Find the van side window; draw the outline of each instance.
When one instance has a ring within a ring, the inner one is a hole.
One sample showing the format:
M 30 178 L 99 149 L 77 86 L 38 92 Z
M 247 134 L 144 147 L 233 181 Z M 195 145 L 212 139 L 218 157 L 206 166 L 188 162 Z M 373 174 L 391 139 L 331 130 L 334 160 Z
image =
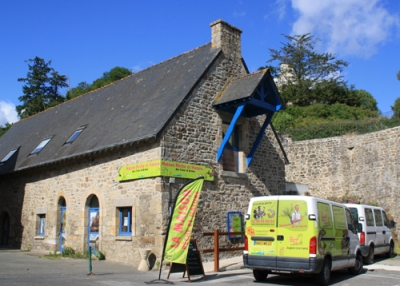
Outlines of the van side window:
M 365 209 L 365 213 L 367 226 L 374 226 L 374 221 L 372 211 L 372 209 L 366 208 Z
M 383 210 L 382 212 L 384 221 L 384 225 L 389 228 L 390 228 L 390 223 L 388 218 L 385 212 Z
M 332 229 L 332 217 L 329 205 L 324 203 L 318 202 L 317 205 L 318 210 L 319 226 L 324 229 Z
M 350 211 L 353 218 L 354 219 L 358 221 L 359 219 L 358 213 L 358 209 L 356 208 L 350 208 Z
M 348 228 L 350 230 L 354 233 L 356 233 L 354 223 L 353 225 L 354 217 L 353 219 L 352 215 L 348 209 L 346 209 L 345 212 L 346 212 L 346 216 Z
M 375 209 L 374 212 L 376 226 L 383 226 L 383 224 L 381 212 L 379 209 Z
M 342 207 L 336 206 L 332 206 L 334 221 L 335 230 L 336 229 L 346 230 L 347 229 L 347 225 L 345 217 L 344 209 Z

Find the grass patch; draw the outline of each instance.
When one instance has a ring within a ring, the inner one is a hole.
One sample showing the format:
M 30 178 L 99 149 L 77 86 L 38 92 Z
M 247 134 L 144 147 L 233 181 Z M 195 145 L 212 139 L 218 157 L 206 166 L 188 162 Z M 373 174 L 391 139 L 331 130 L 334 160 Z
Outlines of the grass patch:
M 71 247 L 65 247 L 62 253 L 62 257 L 78 259 L 86 259 L 88 258 L 88 254 L 86 251 L 85 253 L 77 252 Z
M 56 253 L 56 251 L 52 252 L 54 253 L 51 252 L 47 255 L 42 256 L 42 258 L 50 259 L 52 260 L 56 260 L 61 259 L 61 255 Z
M 63 252 L 59 254 L 58 255 L 56 251 L 52 252 L 51 252 L 47 255 L 42 256 L 42 258 L 45 258 L 55 260 L 63 258 L 83 259 L 88 259 L 88 253 L 86 252 L 84 253 L 80 252 L 76 252 L 73 248 L 69 247 L 65 247 Z

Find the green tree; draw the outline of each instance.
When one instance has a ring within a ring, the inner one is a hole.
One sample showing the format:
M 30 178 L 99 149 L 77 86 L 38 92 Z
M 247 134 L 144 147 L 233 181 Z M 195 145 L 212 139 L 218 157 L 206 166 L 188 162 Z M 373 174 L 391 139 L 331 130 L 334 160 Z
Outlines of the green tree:
M 354 90 L 354 92 L 358 95 L 356 96 L 359 100 L 359 106 L 367 109 L 368 110 L 374 111 L 378 113 L 379 113 L 379 110 L 377 106 L 377 102 L 373 96 L 368 92 L 364 90 L 360 89 L 362 90 Z
M 99 88 L 121 79 L 132 74 L 132 71 L 126 68 L 120 67 L 116 67 L 112 68 L 109 72 L 104 72 L 102 77 L 101 77 L 97 79 L 91 84 L 84 82 L 79 83 L 76 87 L 71 89 L 67 94 L 66 96 L 67 100 L 71 99 Z
M 397 74 L 397 78 L 400 82 L 400 71 L 399 70 Z
M 66 95 L 66 99 L 69 100 L 76 97 L 86 93 L 90 91 L 90 87 L 92 86 L 85 82 L 80 82 L 77 86 L 68 91 Z
M 113 82 L 121 79 L 127 76 L 132 74 L 132 71 L 128 69 L 121 67 L 116 66 L 108 72 L 104 72 L 102 77 L 98 79 L 93 82 L 92 87 L 94 89 L 100 88 Z
M 0 137 L 4 135 L 10 128 L 12 125 L 8 123 L 5 123 L 7 124 L 3 127 L 4 126 L 0 126 Z
M 348 66 L 348 63 L 342 60 L 337 60 L 333 54 L 329 53 L 318 53 L 314 51 L 314 46 L 318 40 L 309 34 L 293 36 L 282 35 L 286 38 L 287 43 L 284 43 L 280 50 L 270 49 L 271 59 L 267 62 L 278 62 L 278 66 L 275 68 L 279 74 L 278 78 L 280 91 L 283 99 L 287 102 L 297 106 L 306 106 L 318 102 L 324 103 L 332 100 L 320 91 L 326 89 L 339 87 L 346 88 L 346 85 L 341 74 L 344 67 Z M 318 89 L 314 88 L 318 85 Z
M 64 97 L 60 93 L 60 89 L 68 86 L 66 82 L 67 80 L 66 76 L 60 74 L 50 67 L 52 61 L 46 62 L 43 58 L 35 57 L 36 58 L 27 60 L 29 71 L 26 78 L 19 78 L 18 81 L 26 83 L 23 86 L 23 95 L 18 98 L 24 104 L 16 106 L 17 113 L 21 119 L 28 117 L 37 113 L 43 111 L 64 101 Z
M 399 118 L 400 120 L 400 97 L 398 97 L 395 101 L 393 106 L 391 106 L 391 108 L 394 113 L 393 117 L 395 118 Z

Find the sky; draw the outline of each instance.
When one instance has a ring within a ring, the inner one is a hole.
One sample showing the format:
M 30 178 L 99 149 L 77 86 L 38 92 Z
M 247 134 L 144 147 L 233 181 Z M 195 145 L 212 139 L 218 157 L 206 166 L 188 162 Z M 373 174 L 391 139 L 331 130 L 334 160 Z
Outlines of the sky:
M 221 19 L 242 30 L 242 55 L 250 72 L 256 71 L 259 67 L 267 65 L 270 58 L 270 49 L 280 49 L 285 41 L 284 35 L 300 35 L 309 33 L 320 40 L 316 48 L 319 53 L 331 52 L 339 59 L 349 62 L 342 75 L 349 85 L 368 91 L 378 101 L 378 107 L 383 114 L 390 112 L 396 98 L 400 97 L 400 81 L 395 77 L 400 68 L 400 0 L 329 0 L 323 1 L 301 0 L 206 0 L 197 1 L 177 0 L 54 0 L 15 0 L 0 2 L 0 125 L 19 121 L 14 107 L 22 104 L 18 98 L 23 95 L 22 90 L 23 83 L 17 80 L 28 75 L 28 60 L 37 56 L 51 62 L 51 66 L 60 74 L 67 76 L 71 89 L 81 82 L 91 83 L 116 66 L 124 67 L 136 72 L 211 42 L 211 22 Z

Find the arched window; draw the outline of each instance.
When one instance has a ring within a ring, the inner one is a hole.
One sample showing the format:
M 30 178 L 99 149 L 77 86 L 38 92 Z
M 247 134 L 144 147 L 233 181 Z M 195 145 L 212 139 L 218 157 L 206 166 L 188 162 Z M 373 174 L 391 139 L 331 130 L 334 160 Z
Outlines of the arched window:
M 89 207 L 92 208 L 98 208 L 99 206 L 99 202 L 97 196 L 93 195 L 91 199 L 90 198 Z
M 64 197 L 60 197 L 58 201 L 59 216 L 59 223 L 60 227 L 59 236 L 59 249 L 61 252 L 64 251 L 64 245 L 66 245 L 66 239 L 67 237 L 66 232 L 67 212 L 66 201 Z

